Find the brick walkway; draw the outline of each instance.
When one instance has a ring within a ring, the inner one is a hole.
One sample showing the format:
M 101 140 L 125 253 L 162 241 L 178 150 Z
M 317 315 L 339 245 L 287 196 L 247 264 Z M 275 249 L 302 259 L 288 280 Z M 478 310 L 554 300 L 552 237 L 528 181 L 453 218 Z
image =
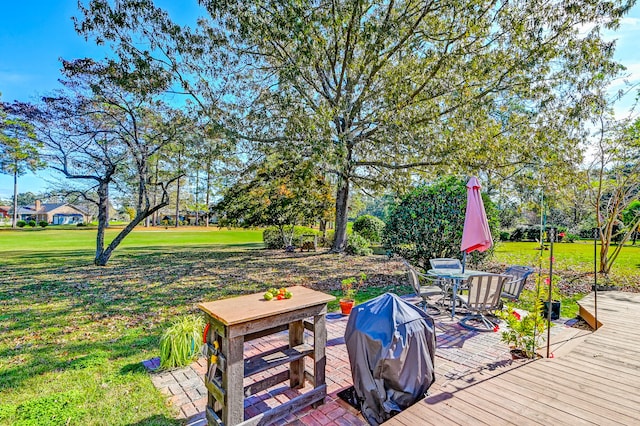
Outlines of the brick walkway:
M 460 326 L 458 317 L 451 319 L 450 315 L 441 314 L 435 318 L 437 340 L 436 363 L 436 380 L 431 389 L 435 391 L 448 382 L 459 379 L 471 373 L 510 367 L 512 363 L 508 348 L 500 341 L 500 333 L 470 331 Z M 317 409 L 306 408 L 289 416 L 277 424 L 294 426 L 301 425 L 368 425 L 360 413 L 337 396 L 338 392 L 352 385 L 350 366 L 343 336 L 348 317 L 331 312 L 327 317 L 327 357 L 326 378 L 328 395 L 324 404 Z M 151 373 L 152 382 L 163 393 L 169 397 L 172 405 L 179 411 L 177 417 L 185 420 L 188 426 L 206 425 L 204 410 L 206 405 L 207 393 L 203 380 L 206 369 L 206 361 L 203 357 L 189 367 L 161 372 L 153 372 L 158 366 L 158 358 L 143 362 Z M 301 389 L 291 389 L 284 383 L 245 399 L 245 419 L 287 401 L 311 389 L 310 384 Z M 245 353 L 247 357 L 288 343 L 288 334 L 284 333 L 245 343 Z M 244 380 L 246 385 L 286 368 L 280 365 L 279 370 L 274 369 Z M 556 335 L 569 327 L 561 321 L 550 330 Z M 313 343 L 312 335 L 305 335 L 305 342 Z M 313 370 L 310 363 L 307 368 Z

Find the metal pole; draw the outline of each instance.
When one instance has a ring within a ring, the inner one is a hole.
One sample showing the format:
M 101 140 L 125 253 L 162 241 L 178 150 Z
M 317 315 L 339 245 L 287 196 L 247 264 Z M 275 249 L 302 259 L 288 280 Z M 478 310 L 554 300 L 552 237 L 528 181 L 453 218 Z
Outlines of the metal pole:
M 552 305 L 553 274 L 553 264 L 554 256 L 553 258 L 554 243 L 556 232 L 556 228 L 549 228 L 550 248 L 550 256 L 549 279 L 548 301 L 547 312 L 547 358 L 551 357 L 550 356 L 550 331 L 551 327 Z
M 597 293 L 598 289 L 597 284 L 597 239 L 599 236 L 599 228 L 595 227 L 594 230 L 594 300 L 595 322 L 595 330 L 598 330 L 597 309 Z
M 540 250 L 538 270 L 538 278 L 536 286 L 536 301 L 538 301 L 540 297 L 540 285 L 542 277 L 542 258 L 544 251 L 544 237 L 545 235 L 544 230 L 545 226 L 544 203 L 544 193 L 542 190 L 541 195 L 541 202 L 540 209 L 541 207 L 540 226 Z M 536 345 L 537 323 L 539 318 L 539 314 L 540 313 L 536 312 L 534 317 L 535 321 L 533 333 L 533 339 L 534 345 L 533 352 L 532 356 L 535 357 L 535 352 L 537 349 Z M 534 303 L 534 310 L 536 305 Z

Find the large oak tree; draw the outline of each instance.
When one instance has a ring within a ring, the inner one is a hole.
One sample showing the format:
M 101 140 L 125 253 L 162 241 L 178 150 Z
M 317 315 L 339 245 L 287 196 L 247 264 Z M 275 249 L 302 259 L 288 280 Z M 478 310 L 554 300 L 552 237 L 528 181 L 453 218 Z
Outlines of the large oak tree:
M 565 1 L 397 0 L 259 0 L 246 2 L 201 0 L 202 16 L 194 26 L 179 25 L 149 0 L 91 0 L 80 10 L 84 16 L 77 21 L 77 31 L 100 42 L 111 41 L 122 62 L 154 68 L 172 76 L 175 89 L 193 98 L 208 116 L 240 141 L 255 142 L 254 150 L 282 145 L 280 149 L 297 150 L 334 176 L 336 195 L 336 236 L 333 251 L 342 251 L 345 247 L 348 206 L 353 187 L 379 187 L 400 180 L 411 181 L 408 172 L 503 170 L 506 177 L 523 164 L 536 163 L 541 155 L 560 163 L 577 150 L 576 132 L 585 109 L 582 104 L 593 86 L 619 70 L 612 60 L 613 44 L 601 40 L 600 28 L 613 28 L 632 2 L 618 1 L 595 2 L 588 0 Z

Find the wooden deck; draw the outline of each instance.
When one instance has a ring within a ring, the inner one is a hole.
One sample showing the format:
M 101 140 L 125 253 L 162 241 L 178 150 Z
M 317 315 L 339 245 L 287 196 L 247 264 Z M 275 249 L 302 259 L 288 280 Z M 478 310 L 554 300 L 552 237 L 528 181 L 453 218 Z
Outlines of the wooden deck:
M 640 424 L 640 338 L 640 294 L 617 292 L 599 292 L 598 297 L 598 322 L 602 324 L 597 331 L 590 333 L 569 349 L 554 358 L 517 362 L 502 368 L 453 379 L 433 386 L 428 397 L 386 422 L 387 426 L 448 425 L 558 424 L 567 425 L 593 424 L 602 425 L 622 424 L 635 425 Z M 594 297 L 592 293 L 580 302 L 584 315 L 593 314 Z

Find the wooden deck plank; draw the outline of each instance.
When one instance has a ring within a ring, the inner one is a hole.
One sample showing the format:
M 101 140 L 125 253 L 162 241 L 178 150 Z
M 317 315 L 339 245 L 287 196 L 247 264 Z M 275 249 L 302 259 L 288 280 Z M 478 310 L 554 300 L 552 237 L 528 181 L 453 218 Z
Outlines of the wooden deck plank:
M 628 399 L 640 405 L 640 394 L 637 393 L 637 385 L 617 381 L 613 382 L 606 372 L 600 370 L 594 371 L 589 367 L 585 367 L 581 370 L 579 365 L 574 362 L 569 364 L 558 363 L 552 363 L 547 367 L 549 374 L 556 376 L 563 377 L 570 375 L 586 383 L 591 383 L 601 388 L 606 387 L 608 393 L 612 395 Z M 593 374 L 600 372 L 601 375 Z
M 503 418 L 499 417 L 488 411 L 484 410 L 484 405 L 481 400 L 462 399 L 454 397 L 456 396 L 451 394 L 451 398 L 447 399 L 445 406 L 453 410 L 462 412 L 471 417 L 470 424 L 482 424 L 491 425 L 502 424 L 506 421 Z M 424 402 L 429 405 L 428 398 Z
M 530 418 L 523 415 L 522 410 L 509 405 L 504 404 L 500 401 L 496 402 L 494 398 L 485 398 L 492 393 L 486 390 L 474 387 L 470 387 L 466 390 L 473 396 L 473 401 L 484 402 L 484 409 L 486 410 L 490 407 L 499 406 L 500 410 L 491 410 L 497 415 L 504 419 L 504 423 L 496 423 L 501 424 L 507 423 L 520 425 L 539 424 Z
M 636 351 L 640 338 L 640 327 L 635 326 L 640 322 L 640 294 L 613 292 L 598 294 L 598 321 L 603 324 L 598 330 L 585 337 L 567 353 L 559 358 L 534 361 L 490 375 L 472 374 L 463 378 L 448 380 L 431 396 L 401 413 L 385 424 L 403 426 L 416 426 L 427 423 L 434 424 L 520 424 L 640 424 L 640 394 L 637 390 L 640 382 L 640 351 Z M 593 293 L 580 301 L 581 307 L 593 316 Z
M 536 393 L 543 393 L 557 401 L 558 408 L 563 409 L 570 414 L 588 421 L 595 416 L 606 419 L 612 422 L 617 422 L 627 424 L 634 424 L 638 422 L 636 411 L 628 408 L 624 400 L 617 399 L 606 392 L 602 392 L 602 388 L 594 386 L 578 378 L 573 378 L 565 376 L 556 376 L 532 374 L 531 369 L 519 371 L 514 371 L 503 378 Z M 561 381 L 560 387 L 556 384 Z
M 545 393 L 536 394 L 528 391 L 520 384 L 515 384 L 506 380 L 503 375 L 491 381 L 486 387 L 487 392 L 492 392 L 502 397 L 494 404 L 487 407 L 493 409 L 500 407 L 512 407 L 522 413 L 523 415 L 543 424 L 569 424 L 573 425 L 588 424 L 593 424 L 592 422 L 580 419 L 564 411 L 563 407 L 558 407 L 557 400 Z

